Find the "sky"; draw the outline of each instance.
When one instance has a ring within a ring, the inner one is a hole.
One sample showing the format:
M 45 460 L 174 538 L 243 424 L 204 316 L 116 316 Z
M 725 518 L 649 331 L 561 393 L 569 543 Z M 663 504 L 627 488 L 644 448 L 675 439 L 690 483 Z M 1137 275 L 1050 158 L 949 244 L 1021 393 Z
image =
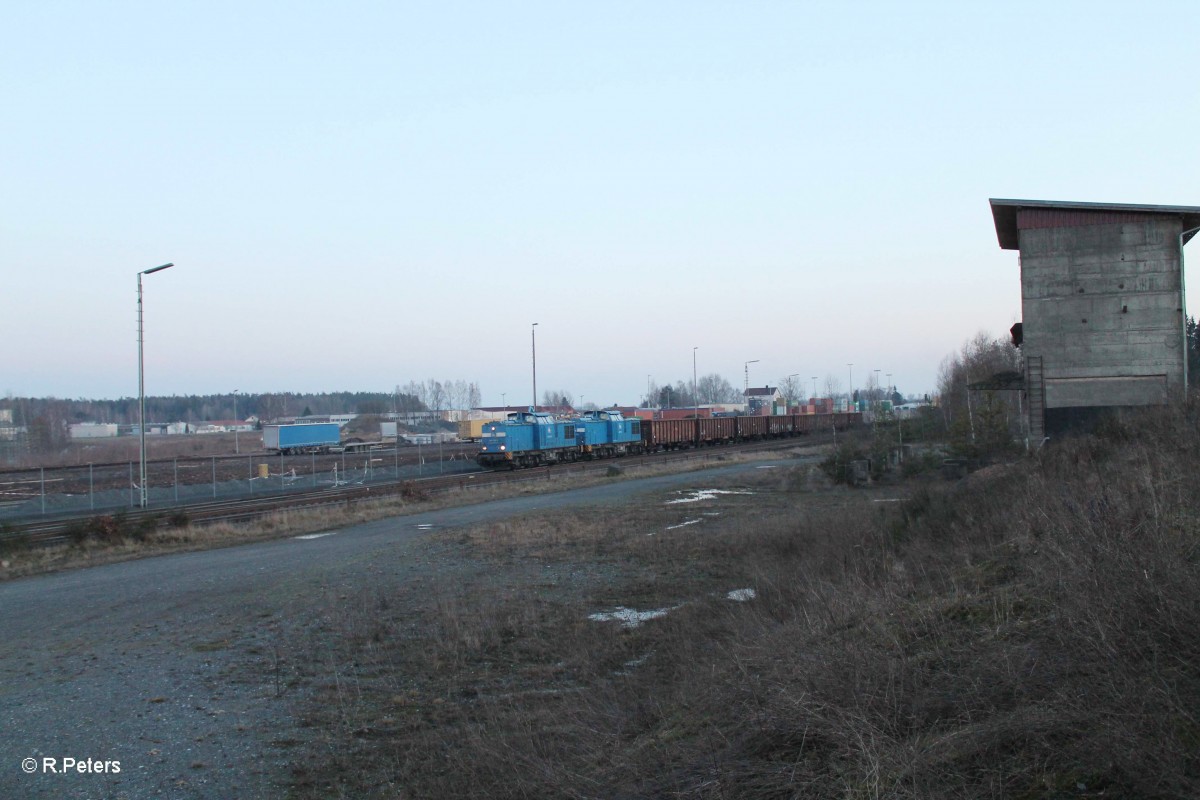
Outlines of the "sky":
M 860 385 L 877 369 L 907 395 L 933 391 L 941 361 L 979 331 L 1002 337 L 1021 314 L 1018 255 L 998 248 L 988 198 L 1200 205 L 1200 99 L 1190 86 L 1200 64 L 1191 3 L 738 3 L 56 2 L 8 4 L 0 30 L 0 393 L 111 399 L 137 395 L 136 273 L 169 261 L 175 268 L 144 277 L 146 394 L 386 391 L 411 381 L 458 379 L 479 383 L 484 404 L 528 402 L 531 391 L 531 325 L 537 323 L 537 385 L 598 403 L 636 403 L 650 381 L 667 384 L 717 372 L 740 388 L 748 360 L 751 385 L 774 384 L 791 374 Z

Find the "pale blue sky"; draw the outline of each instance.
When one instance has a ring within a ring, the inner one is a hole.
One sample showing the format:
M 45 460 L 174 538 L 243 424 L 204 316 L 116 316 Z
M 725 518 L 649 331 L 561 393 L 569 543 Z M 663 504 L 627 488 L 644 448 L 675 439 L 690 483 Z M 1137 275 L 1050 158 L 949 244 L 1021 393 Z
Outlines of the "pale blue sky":
M 528 402 L 530 322 L 538 325 L 538 384 L 598 402 L 636 402 L 650 374 L 659 383 L 691 378 L 693 345 L 701 373 L 719 372 L 739 386 L 745 360 L 757 385 L 794 373 L 861 380 L 878 367 L 906 393 L 933 390 L 940 360 L 980 329 L 1001 335 L 1020 315 L 1017 257 L 996 245 L 988 197 L 1200 205 L 1196 148 L 1200 103 L 1190 84 L 1200 70 L 1191 3 L 803 3 L 407 4 L 43 2 L 8 4 L 0 28 L 1 131 L 0 261 L 3 277 L 1 393 L 111 398 L 136 394 L 135 273 L 170 260 L 178 267 L 146 278 L 147 394 L 388 389 L 412 379 L 460 378 L 479 382 L 485 403 Z

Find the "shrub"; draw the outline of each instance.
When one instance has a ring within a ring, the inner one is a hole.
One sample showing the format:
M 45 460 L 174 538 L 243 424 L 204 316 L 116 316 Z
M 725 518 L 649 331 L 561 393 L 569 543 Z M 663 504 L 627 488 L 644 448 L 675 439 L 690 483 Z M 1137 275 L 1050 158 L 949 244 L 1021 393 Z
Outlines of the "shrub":
M 405 501 L 418 502 L 429 500 L 429 494 L 425 489 L 410 481 L 406 481 L 400 484 L 400 495 Z

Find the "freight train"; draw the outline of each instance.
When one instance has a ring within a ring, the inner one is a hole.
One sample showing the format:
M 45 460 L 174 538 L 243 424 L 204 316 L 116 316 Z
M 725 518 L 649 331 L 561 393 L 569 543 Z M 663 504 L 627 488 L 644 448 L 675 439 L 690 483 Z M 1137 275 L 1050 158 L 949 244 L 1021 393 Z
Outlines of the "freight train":
M 559 419 L 548 413 L 530 411 L 510 414 L 507 420 L 485 422 L 481 434 L 482 448 L 475 460 L 483 467 L 511 469 L 659 451 L 801 435 L 832 430 L 844 430 L 861 424 L 862 416 L 859 412 L 802 415 L 740 416 L 659 420 L 623 417 L 618 411 L 592 411 L 578 419 Z

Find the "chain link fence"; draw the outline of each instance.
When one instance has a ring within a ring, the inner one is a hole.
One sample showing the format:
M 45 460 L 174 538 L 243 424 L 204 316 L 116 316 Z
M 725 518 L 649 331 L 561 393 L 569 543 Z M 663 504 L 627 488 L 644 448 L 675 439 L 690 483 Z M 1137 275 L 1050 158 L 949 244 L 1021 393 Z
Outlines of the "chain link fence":
M 207 502 L 335 488 L 343 486 L 386 484 L 432 476 L 477 472 L 480 468 L 467 456 L 432 445 L 377 448 L 355 452 L 298 455 L 260 454 L 243 456 L 185 457 L 147 462 L 147 494 L 149 507 L 165 508 Z M 45 516 L 111 512 L 139 507 L 139 461 L 68 467 L 0 471 L 0 520 L 12 522 Z

